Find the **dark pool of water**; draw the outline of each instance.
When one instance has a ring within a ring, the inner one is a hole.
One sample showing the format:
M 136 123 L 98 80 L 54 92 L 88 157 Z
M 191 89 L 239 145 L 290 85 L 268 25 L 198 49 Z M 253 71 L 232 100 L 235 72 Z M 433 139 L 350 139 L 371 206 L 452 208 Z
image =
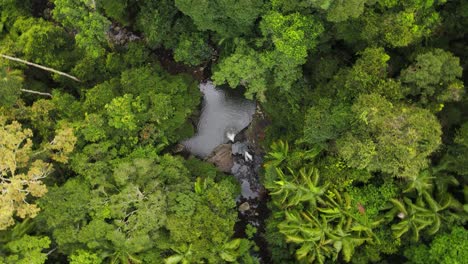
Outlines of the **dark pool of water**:
M 210 82 L 200 84 L 200 89 L 203 94 L 203 104 L 200 118 L 198 123 L 196 136 L 182 142 L 189 152 L 199 157 L 203 158 L 209 155 L 216 146 L 228 142 L 226 135 L 227 130 L 231 130 L 235 133 L 240 132 L 249 125 L 255 112 L 256 106 L 255 102 L 244 98 L 241 96 L 236 96 L 224 90 L 217 88 Z

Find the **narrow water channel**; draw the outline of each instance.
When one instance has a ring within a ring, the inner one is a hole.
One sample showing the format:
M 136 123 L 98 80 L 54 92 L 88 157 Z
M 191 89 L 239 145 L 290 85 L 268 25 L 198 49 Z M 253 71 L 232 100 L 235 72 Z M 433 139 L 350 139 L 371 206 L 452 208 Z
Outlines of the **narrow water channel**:
M 245 237 L 245 229 L 248 224 L 256 228 L 258 232 L 254 239 L 261 251 L 260 253 L 254 253 L 261 259 L 262 263 L 267 263 L 266 242 L 261 236 L 264 230 L 264 220 L 268 213 L 266 208 L 265 193 L 264 189 L 260 182 L 258 174 L 263 162 L 263 155 L 255 151 L 257 148 L 252 141 L 247 138 L 245 131 L 251 123 L 256 112 L 256 103 L 243 97 L 242 93 L 231 89 L 227 90 L 217 88 L 210 82 L 200 84 L 200 89 L 203 94 L 203 102 L 201 114 L 197 127 L 197 133 L 193 137 L 181 142 L 190 153 L 202 159 L 214 156 L 218 146 L 222 145 L 225 153 L 219 159 L 229 159 L 229 161 L 220 161 L 224 164 L 229 164 L 229 168 L 224 171 L 233 175 L 239 182 L 241 189 L 241 194 L 237 199 L 237 203 L 240 221 L 236 225 L 236 237 Z M 230 140 L 227 135 L 229 133 L 236 134 L 234 140 Z

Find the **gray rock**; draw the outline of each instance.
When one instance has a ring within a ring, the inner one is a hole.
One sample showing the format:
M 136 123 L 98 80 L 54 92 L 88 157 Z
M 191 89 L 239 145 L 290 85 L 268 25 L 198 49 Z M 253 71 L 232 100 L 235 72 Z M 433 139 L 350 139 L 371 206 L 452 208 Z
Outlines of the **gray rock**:
M 234 164 L 232 155 L 231 150 L 231 144 L 221 144 L 215 148 L 211 154 L 207 157 L 206 161 L 211 163 L 215 165 L 219 170 L 223 172 L 230 173 L 232 168 Z
M 175 145 L 172 150 L 172 153 L 176 154 L 179 153 L 186 151 L 185 147 L 184 145 L 179 143 L 180 144 Z
M 249 150 L 248 149 L 246 144 L 241 142 L 237 142 L 232 145 L 232 153 L 234 154 L 238 154 L 243 155 L 245 151 Z
M 242 203 L 239 207 L 238 210 L 242 213 L 246 211 L 250 210 L 250 204 L 247 202 Z

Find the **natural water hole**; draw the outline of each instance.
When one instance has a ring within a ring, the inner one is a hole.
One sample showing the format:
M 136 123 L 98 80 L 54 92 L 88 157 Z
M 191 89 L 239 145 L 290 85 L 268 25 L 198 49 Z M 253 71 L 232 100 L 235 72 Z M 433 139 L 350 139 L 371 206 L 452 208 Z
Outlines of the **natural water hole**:
M 221 159 L 230 159 L 228 173 L 232 174 L 240 183 L 241 193 L 237 200 L 240 221 L 236 225 L 236 236 L 240 237 L 245 236 L 245 230 L 247 223 L 257 228 L 257 235 L 253 238 L 261 250 L 259 256 L 264 264 L 267 258 L 266 242 L 260 235 L 264 230 L 264 220 L 268 214 L 265 198 L 265 192 L 258 175 L 263 162 L 263 155 L 257 151 L 256 143 L 246 137 L 245 131 L 251 123 L 257 108 L 254 101 L 245 99 L 240 91 L 229 89 L 221 89 L 214 86 L 212 82 L 200 83 L 200 90 L 203 94 L 203 100 L 201 112 L 197 126 L 197 131 L 194 136 L 182 142 L 188 152 L 202 159 L 206 159 L 213 155 L 213 151 L 220 145 L 228 149 L 227 155 L 222 155 Z M 228 138 L 230 134 L 235 136 L 234 140 Z

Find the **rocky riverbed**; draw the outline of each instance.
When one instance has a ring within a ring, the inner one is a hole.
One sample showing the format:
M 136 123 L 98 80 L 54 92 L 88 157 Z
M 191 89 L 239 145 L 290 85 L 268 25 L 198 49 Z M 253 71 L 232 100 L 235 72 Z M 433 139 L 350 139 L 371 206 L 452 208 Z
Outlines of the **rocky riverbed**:
M 182 142 L 185 151 L 215 165 L 219 170 L 236 178 L 241 188 L 241 193 L 237 199 L 237 203 L 240 221 L 236 224 L 235 237 L 246 237 L 245 229 L 249 225 L 256 228 L 257 232 L 253 238 L 261 252 L 253 252 L 264 263 L 268 263 L 269 255 L 266 242 L 262 235 L 264 231 L 264 221 L 268 216 L 268 210 L 266 204 L 267 194 L 259 178 L 262 168 L 264 153 L 261 143 L 265 136 L 264 132 L 268 122 L 255 102 L 243 98 L 242 94 L 234 93 L 230 90 L 222 90 L 215 87 L 209 82 L 200 84 L 200 90 L 204 95 L 201 113 L 197 126 L 197 132 L 195 136 Z M 229 133 L 235 134 L 234 138 L 229 138 Z

